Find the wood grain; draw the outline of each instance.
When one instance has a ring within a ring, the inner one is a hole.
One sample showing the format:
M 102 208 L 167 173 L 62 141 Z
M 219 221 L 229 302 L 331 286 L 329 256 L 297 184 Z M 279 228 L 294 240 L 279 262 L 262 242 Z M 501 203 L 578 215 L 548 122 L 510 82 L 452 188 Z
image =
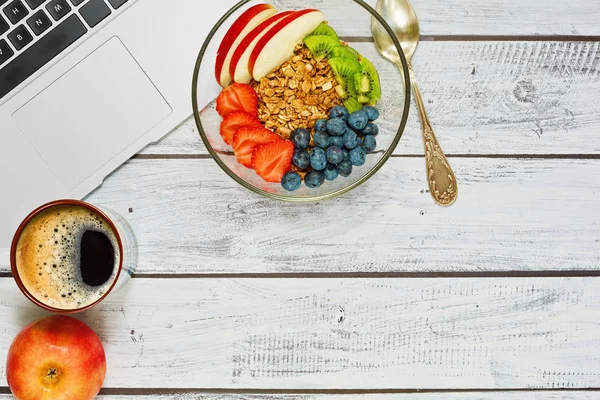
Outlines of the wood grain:
M 526 1 L 514 0 L 506 0 L 491 2 L 483 2 L 476 0 L 411 0 L 420 22 L 422 35 L 600 35 L 600 29 L 597 22 L 600 17 L 600 3 L 596 0 L 573 0 L 568 2 L 533 0 Z M 340 31 L 350 26 L 354 33 L 363 36 L 369 35 L 369 26 L 364 20 L 364 11 L 357 11 L 358 8 L 346 0 L 317 1 L 319 9 L 323 10 L 329 21 Z M 298 2 L 294 0 L 276 0 L 275 2 L 281 9 L 297 7 Z M 366 0 L 373 8 L 377 0 Z
M 125 290 L 81 316 L 103 339 L 108 358 L 108 371 L 105 388 L 146 388 L 321 389 L 474 389 L 587 388 L 600 386 L 600 337 L 600 280 L 586 278 L 528 279 L 133 279 Z M 0 279 L 2 327 L 0 331 L 0 359 L 5 359 L 9 342 L 24 325 L 44 313 L 22 296 L 11 278 Z M 0 363 L 0 386 L 6 386 L 4 365 Z
M 550 160 L 457 158 L 451 159 L 462 191 L 457 203 L 448 209 L 434 205 L 426 189 L 424 159 L 393 158 L 367 183 L 344 196 L 328 201 L 298 205 L 269 200 L 246 190 L 232 180 L 211 160 L 135 160 L 128 163 L 107 180 L 103 187 L 87 198 L 90 202 L 107 205 L 127 217 L 138 236 L 140 256 L 139 273 L 241 273 L 439 271 L 487 271 L 596 270 L 600 259 L 600 203 L 596 200 L 600 187 L 600 160 Z
M 446 154 L 600 154 L 600 136 L 596 134 L 600 127 L 600 120 L 596 98 L 600 90 L 600 42 L 423 42 L 414 58 L 414 66 L 432 124 Z M 160 142 L 143 150 L 142 154 L 208 154 L 198 135 L 193 119 L 189 119 Z M 416 109 L 413 104 L 404 135 L 395 154 L 423 154 L 423 146 Z M 384 79 L 391 80 L 390 74 L 398 75 L 386 62 L 378 56 L 372 43 L 352 44 L 376 64 Z M 401 110 L 383 115 L 382 126 L 397 126 L 401 115 Z M 397 93 L 383 90 L 384 104 Z

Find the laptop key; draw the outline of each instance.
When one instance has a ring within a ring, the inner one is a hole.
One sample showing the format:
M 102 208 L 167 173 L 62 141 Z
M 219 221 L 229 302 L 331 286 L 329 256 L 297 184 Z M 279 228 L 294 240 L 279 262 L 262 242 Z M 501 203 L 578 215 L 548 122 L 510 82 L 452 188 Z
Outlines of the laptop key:
M 0 14 L 0 35 L 1 35 L 7 31 L 8 31 L 9 27 L 8 23 L 4 20 L 4 19 Z
M 116 9 L 117 9 L 127 2 L 129 0 L 108 0 L 108 1 L 113 8 Z
M 86 0 L 70 0 L 73 5 L 73 6 L 77 6 L 84 2 Z
M 32 41 L 33 39 L 32 35 L 29 32 L 24 25 L 20 25 L 12 31 L 7 35 L 8 38 L 12 43 L 16 50 L 20 50 Z
M 14 0 L 5 7 L 3 9 L 4 14 L 6 15 L 12 24 L 16 24 L 25 17 L 29 13 L 27 9 L 23 3 L 19 0 Z
M 0 99 L 6 95 L 16 87 L 67 48 L 88 31 L 81 21 L 78 16 L 73 14 L 49 31 L 30 47 L 0 69 Z
M 8 44 L 3 38 L 1 41 L 0 39 L 0 66 L 8 60 L 14 53 Z
M 68 14 L 71 9 L 69 5 L 66 0 L 54 0 L 47 4 L 46 9 L 55 21 L 59 20 Z
M 94 27 L 111 14 L 111 10 L 109 8 L 104 2 L 103 0 L 91 0 L 80 8 L 80 14 L 88 24 L 90 27 Z
M 36 36 L 38 36 L 49 28 L 52 24 L 52 23 L 46 14 L 43 10 L 38 10 L 32 17 L 28 18 L 27 23 Z
M 25 0 L 31 9 L 33 10 L 35 9 L 45 2 L 45 0 Z

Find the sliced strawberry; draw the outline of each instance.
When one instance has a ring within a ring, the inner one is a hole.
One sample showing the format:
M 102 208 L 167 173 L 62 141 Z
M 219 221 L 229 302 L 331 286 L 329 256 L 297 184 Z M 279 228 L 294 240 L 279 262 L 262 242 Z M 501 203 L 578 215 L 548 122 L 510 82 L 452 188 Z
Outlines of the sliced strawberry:
M 249 168 L 252 168 L 252 156 L 256 147 L 265 144 L 281 140 L 277 134 L 263 127 L 255 128 L 244 127 L 237 130 L 234 136 L 232 145 L 237 161 L 241 164 Z
M 239 128 L 248 127 L 257 127 L 259 128 L 263 126 L 258 119 L 244 111 L 233 111 L 226 115 L 222 122 L 220 126 L 220 133 L 224 140 L 228 145 L 232 144 L 234 135 Z
M 246 84 L 235 83 L 222 90 L 217 99 L 216 110 L 221 117 L 224 117 L 232 111 L 241 110 L 245 111 L 253 116 L 258 117 L 258 98 L 256 92 L 250 85 Z
M 294 146 L 291 140 L 281 140 L 263 145 L 256 148 L 253 154 L 252 161 L 252 165 L 259 176 L 268 182 L 280 182 L 283 177 L 291 168 L 292 158 L 294 151 Z

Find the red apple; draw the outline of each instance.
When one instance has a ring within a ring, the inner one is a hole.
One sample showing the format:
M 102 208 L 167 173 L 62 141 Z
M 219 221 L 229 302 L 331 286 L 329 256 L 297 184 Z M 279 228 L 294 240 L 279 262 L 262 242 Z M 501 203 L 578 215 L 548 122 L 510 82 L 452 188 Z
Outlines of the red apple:
M 251 53 L 249 61 L 249 68 L 255 80 L 259 80 L 276 69 L 291 58 L 292 58 L 295 47 L 325 19 L 324 15 L 321 11 L 314 9 L 304 9 L 293 13 L 281 20 L 260 39 Z
M 264 21 L 255 28 L 240 42 L 235 50 L 231 59 L 229 73 L 235 83 L 250 83 L 252 76 L 248 68 L 248 61 L 253 50 L 260 39 L 279 21 L 283 18 L 293 13 L 293 11 L 286 11 L 274 15 Z
M 239 43 L 243 40 L 246 35 L 258 25 L 277 12 L 270 4 L 259 4 L 250 8 L 241 14 L 235 22 L 231 26 L 225 35 L 218 49 L 217 54 L 215 68 L 215 75 L 218 83 L 223 87 L 228 86 L 233 79 L 229 73 L 229 67 L 232 55 Z
M 26 327 L 16 336 L 9 349 L 6 368 L 8 384 L 14 396 L 19 400 L 91 400 L 97 395 L 104 381 L 106 369 L 105 353 L 101 342 L 95 333 L 84 323 L 72 317 L 58 315 L 45 318 L 32 323 Z

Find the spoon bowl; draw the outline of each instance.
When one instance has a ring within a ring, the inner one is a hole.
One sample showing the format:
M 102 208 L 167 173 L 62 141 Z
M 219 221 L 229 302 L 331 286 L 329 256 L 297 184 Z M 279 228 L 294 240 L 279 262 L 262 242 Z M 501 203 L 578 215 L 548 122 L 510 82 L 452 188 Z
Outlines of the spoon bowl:
M 388 23 L 394 34 L 400 43 L 408 62 L 410 62 L 417 48 L 420 37 L 420 29 L 418 20 L 415 12 L 410 3 L 406 1 L 390 0 L 379 0 L 376 6 L 376 10 Z M 378 51 L 385 57 L 396 64 L 401 62 L 400 57 L 392 40 L 385 30 L 382 24 L 374 20 L 372 24 L 372 29 Z

